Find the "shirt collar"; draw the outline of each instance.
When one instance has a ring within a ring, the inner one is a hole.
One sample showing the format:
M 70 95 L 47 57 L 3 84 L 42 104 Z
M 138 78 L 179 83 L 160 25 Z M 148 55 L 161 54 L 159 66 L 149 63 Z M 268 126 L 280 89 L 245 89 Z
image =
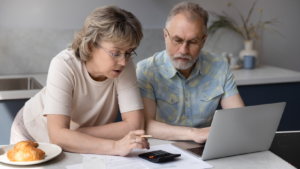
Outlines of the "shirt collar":
M 164 56 L 167 73 L 167 77 L 170 78 L 174 77 L 178 71 L 175 68 L 172 64 L 170 60 L 166 51 L 165 49 Z M 196 64 L 191 73 L 191 76 L 193 76 L 199 73 L 202 75 L 204 75 L 204 71 L 202 59 L 202 51 L 201 51 L 198 58 L 195 63 Z

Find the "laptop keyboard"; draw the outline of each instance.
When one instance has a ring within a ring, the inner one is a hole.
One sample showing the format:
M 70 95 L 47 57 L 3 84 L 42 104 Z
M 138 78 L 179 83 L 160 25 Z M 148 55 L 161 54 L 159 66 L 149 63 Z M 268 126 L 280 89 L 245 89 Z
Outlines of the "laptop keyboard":
M 189 151 L 200 156 L 202 156 L 202 155 L 204 148 L 205 147 L 198 147 L 194 148 L 186 149 Z

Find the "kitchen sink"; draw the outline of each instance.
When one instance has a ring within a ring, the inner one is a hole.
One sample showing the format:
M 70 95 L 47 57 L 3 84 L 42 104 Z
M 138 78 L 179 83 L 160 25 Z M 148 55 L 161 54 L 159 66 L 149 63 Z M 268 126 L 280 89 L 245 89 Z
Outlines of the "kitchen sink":
M 42 89 L 43 87 L 42 85 L 37 82 L 34 78 L 28 78 L 24 77 L 26 78 L 14 78 L 0 79 L 0 91 L 4 91 L 21 90 L 35 90 Z

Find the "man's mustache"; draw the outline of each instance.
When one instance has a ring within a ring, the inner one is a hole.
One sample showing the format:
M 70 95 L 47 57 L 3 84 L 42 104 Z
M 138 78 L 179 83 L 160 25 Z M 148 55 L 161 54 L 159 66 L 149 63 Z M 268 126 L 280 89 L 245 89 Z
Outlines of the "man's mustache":
M 175 54 L 173 58 L 173 59 L 180 58 L 191 60 L 192 60 L 192 57 L 189 55 Z

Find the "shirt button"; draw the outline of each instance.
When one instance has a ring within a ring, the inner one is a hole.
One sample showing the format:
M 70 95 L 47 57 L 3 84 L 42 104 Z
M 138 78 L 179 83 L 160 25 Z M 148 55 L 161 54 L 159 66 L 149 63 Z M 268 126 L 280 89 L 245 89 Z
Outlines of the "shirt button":
M 187 116 L 187 120 L 188 119 L 191 117 Z
M 188 98 L 184 99 L 187 101 L 188 101 Z
M 173 103 L 174 102 L 172 98 L 171 103 Z

